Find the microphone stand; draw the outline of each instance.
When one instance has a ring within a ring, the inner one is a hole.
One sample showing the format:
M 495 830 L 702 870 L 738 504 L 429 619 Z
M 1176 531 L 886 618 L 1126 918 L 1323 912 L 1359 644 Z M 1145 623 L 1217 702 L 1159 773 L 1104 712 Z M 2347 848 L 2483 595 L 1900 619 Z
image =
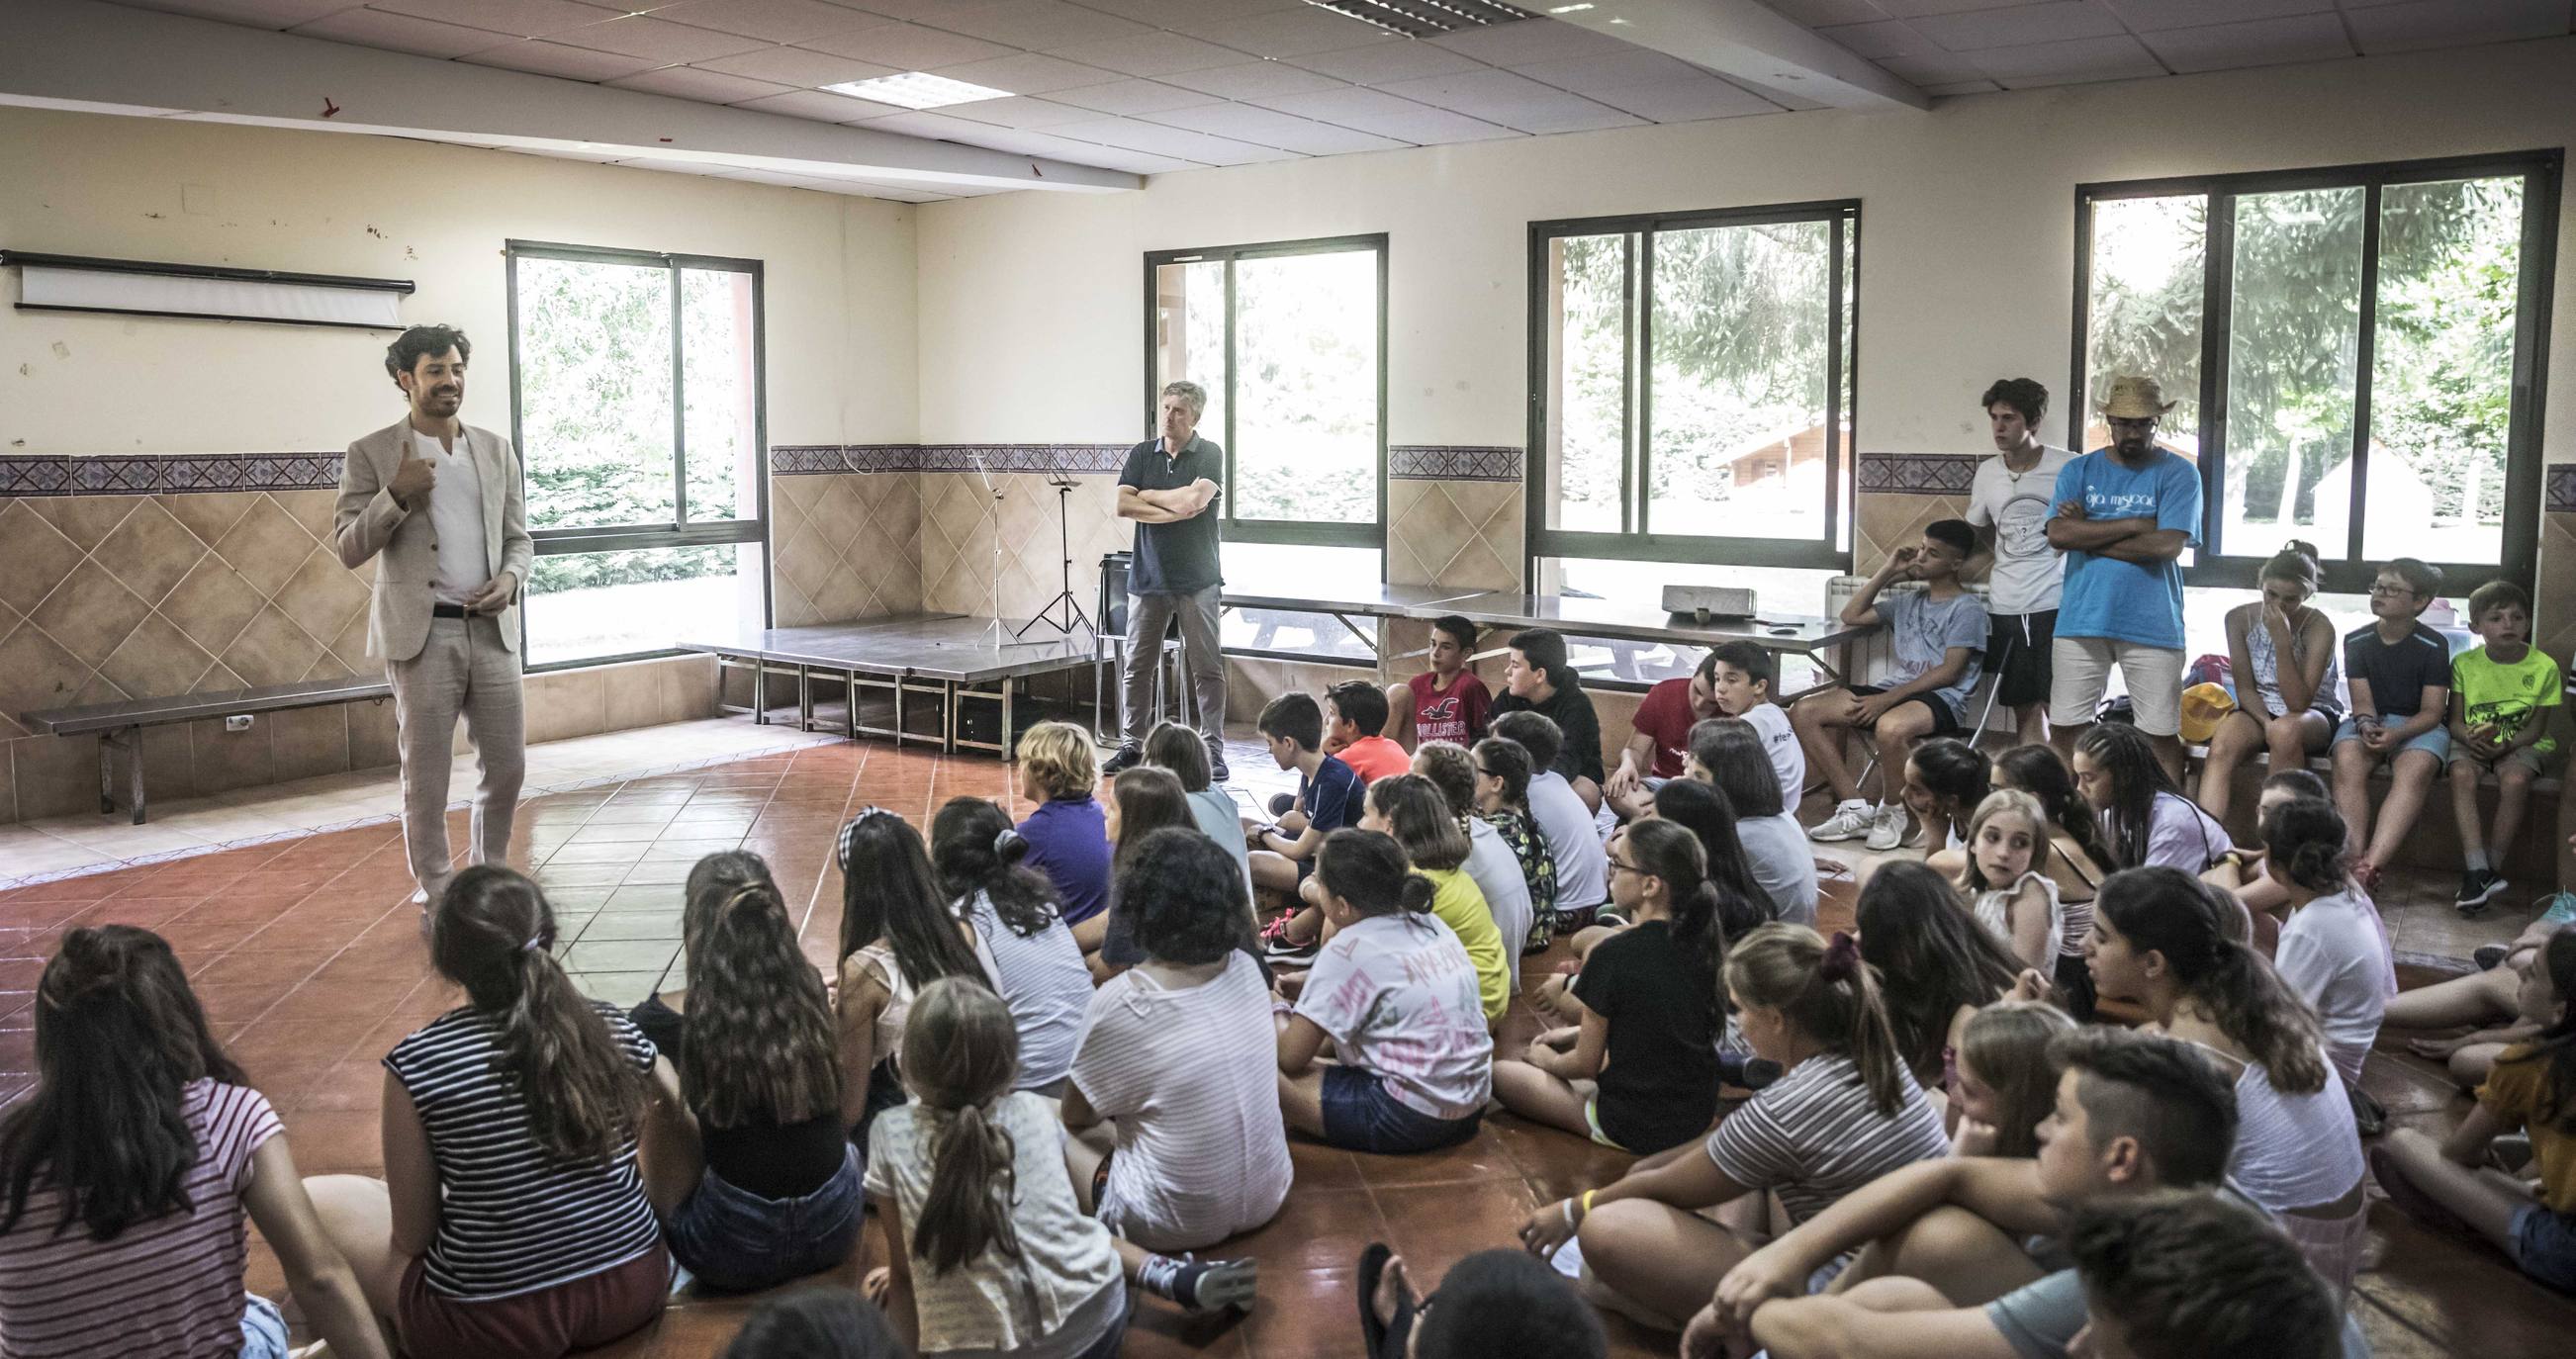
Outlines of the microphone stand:
M 1070 472 L 1059 468 L 1049 472 L 1047 484 L 1055 490 L 1059 499 L 1061 586 L 1060 592 L 1014 633 L 1014 637 L 1020 637 L 1041 622 L 1045 622 L 1068 638 L 1077 623 L 1087 631 L 1097 632 L 1071 589 L 1071 560 L 1069 542 L 1069 494 L 1078 484 Z M 1059 624 L 1054 617 L 1061 607 L 1065 620 Z

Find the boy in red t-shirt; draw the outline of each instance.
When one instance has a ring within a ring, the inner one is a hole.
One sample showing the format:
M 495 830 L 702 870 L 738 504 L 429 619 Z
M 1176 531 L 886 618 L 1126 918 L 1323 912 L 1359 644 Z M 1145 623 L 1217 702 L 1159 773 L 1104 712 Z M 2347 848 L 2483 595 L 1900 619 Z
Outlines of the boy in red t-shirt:
M 1666 781 L 1683 775 L 1688 757 L 1690 729 L 1699 721 L 1725 715 L 1717 700 L 1714 673 L 1717 657 L 1714 651 L 1705 656 L 1692 677 L 1667 679 L 1652 685 L 1632 718 L 1633 732 L 1604 788 L 1604 800 L 1624 822 L 1644 813 L 1652 804 L 1653 791 Z
M 1412 729 L 1403 744 L 1416 749 L 1424 741 L 1448 741 L 1468 747 L 1485 737 L 1492 698 L 1486 684 L 1469 668 L 1479 631 L 1474 623 L 1462 616 L 1448 615 L 1432 621 L 1428 654 L 1432 669 L 1386 690 L 1391 710 L 1408 718 Z M 1405 736 L 1400 730 L 1389 734 Z
M 1385 695 L 1372 681 L 1354 680 L 1333 685 L 1326 691 L 1324 711 L 1326 733 L 1323 750 L 1356 771 L 1364 784 L 1392 775 L 1410 772 L 1410 757 L 1402 746 L 1381 734 L 1390 714 Z

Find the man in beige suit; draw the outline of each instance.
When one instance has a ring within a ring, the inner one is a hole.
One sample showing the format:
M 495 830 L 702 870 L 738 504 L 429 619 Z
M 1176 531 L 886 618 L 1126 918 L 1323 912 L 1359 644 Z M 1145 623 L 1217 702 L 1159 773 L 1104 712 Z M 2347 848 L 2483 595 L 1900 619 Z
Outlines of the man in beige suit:
M 459 420 L 470 342 L 446 325 L 409 328 L 388 347 L 386 369 L 409 403 L 408 417 L 349 446 L 334 514 L 338 556 L 351 569 L 380 554 L 370 612 L 368 653 L 384 657 L 397 709 L 408 860 L 425 908 L 436 901 L 454 872 L 446 821 L 453 733 L 460 714 L 479 759 L 481 780 L 472 808 L 472 862 L 503 863 L 525 770 L 518 597 L 532 560 L 519 462 L 507 439 Z

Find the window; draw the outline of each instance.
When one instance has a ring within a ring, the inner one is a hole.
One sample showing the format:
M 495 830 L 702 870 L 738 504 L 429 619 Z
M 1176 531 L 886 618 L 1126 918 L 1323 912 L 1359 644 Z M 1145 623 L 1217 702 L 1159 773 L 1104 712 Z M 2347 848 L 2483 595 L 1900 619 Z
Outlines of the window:
M 2538 534 L 2538 356 L 2546 314 L 2561 156 L 2547 154 L 2081 187 L 2078 197 L 2080 343 L 2068 435 L 2080 450 L 2102 447 L 2109 436 L 2093 406 L 2115 373 L 2154 376 L 2175 406 L 2158 430 L 2161 444 L 2198 464 L 2204 487 L 2203 543 L 2192 561 L 2195 585 L 2251 586 L 2261 561 L 2295 538 L 2319 548 L 2329 591 L 2366 592 L 2374 562 L 2410 555 L 2443 566 L 2450 595 L 2500 575 L 2527 580 Z
M 682 628 L 718 635 L 767 620 L 760 263 L 513 242 L 508 253 L 514 440 L 525 464 L 528 519 L 537 555 L 526 591 L 524 655 L 532 669 L 669 652 Z
M 1537 223 L 1531 227 L 1531 373 L 1529 551 L 1532 559 L 1575 558 L 1835 570 L 1848 564 L 1858 204 L 1845 202 L 1664 216 Z

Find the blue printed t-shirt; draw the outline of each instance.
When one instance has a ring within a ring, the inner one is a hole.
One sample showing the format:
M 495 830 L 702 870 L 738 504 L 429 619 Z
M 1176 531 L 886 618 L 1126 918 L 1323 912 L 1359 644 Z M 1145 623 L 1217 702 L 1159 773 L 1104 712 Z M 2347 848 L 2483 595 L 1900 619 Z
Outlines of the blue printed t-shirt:
M 1949 648 L 1966 647 L 1971 653 L 1958 681 L 1934 691 L 1956 717 L 1965 713 L 1968 696 L 1980 679 L 1982 654 L 1989 635 L 1988 612 L 1980 599 L 1964 590 L 1950 600 L 1936 601 L 1917 591 L 1881 597 L 1874 606 L 1891 634 L 1894 667 L 1887 679 L 1890 687 L 1911 681 L 1944 662 Z
M 1304 809 L 1310 826 L 1322 834 L 1357 825 L 1364 810 L 1364 783 L 1352 768 L 1334 756 L 1325 756 L 1312 777 L 1301 779 L 1297 795 L 1298 805 Z
M 2102 638 L 2179 651 L 2184 645 L 2181 566 L 2178 559 L 2149 567 L 2083 551 L 2065 553 L 2065 576 L 2055 634 L 2060 637 Z M 2078 501 L 2092 521 L 2151 517 L 2157 529 L 2184 531 L 2187 546 L 2197 546 L 2202 503 L 2199 473 L 2191 461 L 2157 448 L 2143 468 L 2128 468 L 2107 448 L 2073 459 L 2059 473 L 2054 494 L 2056 502 Z
M 1105 832 L 1105 811 L 1096 799 L 1087 794 L 1050 800 L 1037 807 L 1017 828 L 1030 847 L 1025 865 L 1042 873 L 1055 888 L 1066 924 L 1080 923 L 1106 908 L 1111 874 L 1111 849 Z

